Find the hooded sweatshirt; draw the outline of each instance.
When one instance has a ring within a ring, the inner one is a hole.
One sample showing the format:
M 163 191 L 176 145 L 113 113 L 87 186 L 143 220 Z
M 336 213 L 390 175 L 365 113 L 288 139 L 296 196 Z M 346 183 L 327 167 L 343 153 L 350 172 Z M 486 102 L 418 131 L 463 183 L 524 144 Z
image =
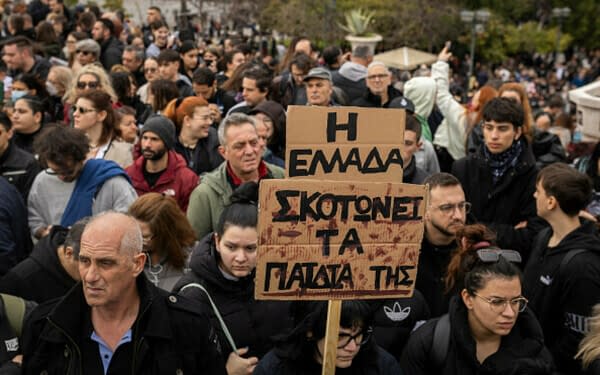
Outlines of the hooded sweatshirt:
M 249 347 L 249 352 L 245 357 L 257 356 L 261 357 L 271 349 L 273 345 L 272 337 L 283 332 L 292 327 L 292 323 L 289 311 L 289 302 L 281 301 L 258 301 L 254 299 L 254 271 L 245 278 L 236 278 L 223 272 L 218 264 L 220 258 L 215 246 L 213 233 L 203 238 L 193 251 L 190 262 L 191 272 L 181 278 L 172 290 L 203 304 L 203 308 L 210 316 L 211 324 L 217 331 L 224 358 L 228 356 L 232 351 L 219 322 L 204 292 L 197 288 L 191 287 L 181 290 L 186 285 L 192 283 L 198 283 L 206 288 L 219 311 L 238 348 Z
M 427 120 L 432 111 L 435 104 L 436 94 L 437 89 L 435 79 L 428 77 L 415 77 L 406 82 L 404 86 L 404 96 L 412 101 L 415 107 L 415 113 L 422 126 L 422 137 L 430 142 L 433 141 L 432 133 L 427 122 Z
M 531 257 L 525 269 L 523 295 L 529 299 L 531 308 L 539 318 L 544 334 L 546 342 L 556 361 L 558 369 L 565 374 L 575 374 L 581 371 L 579 363 L 572 359 L 576 353 L 578 345 L 588 328 L 592 307 L 600 301 L 600 239 L 594 223 L 585 220 L 581 226 L 570 233 L 555 247 L 548 247 L 548 242 L 552 235 L 552 227 L 540 231 L 534 240 Z M 575 256 L 560 270 L 560 264 L 570 250 L 583 249 L 588 250 Z

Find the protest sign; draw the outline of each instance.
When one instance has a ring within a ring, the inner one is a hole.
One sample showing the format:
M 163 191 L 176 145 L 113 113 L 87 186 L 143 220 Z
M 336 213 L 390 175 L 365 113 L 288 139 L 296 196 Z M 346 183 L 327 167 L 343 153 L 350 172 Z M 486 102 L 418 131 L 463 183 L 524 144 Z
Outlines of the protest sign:
M 286 153 L 286 178 L 314 178 L 326 180 L 337 180 L 352 181 L 368 177 L 370 181 L 381 181 L 402 182 L 402 160 L 400 151 L 404 141 L 405 110 L 396 109 L 384 109 L 349 107 L 333 107 L 289 106 L 286 135 L 287 140 Z
M 347 182 L 300 180 L 263 180 L 260 187 L 259 248 L 255 290 L 256 299 L 279 299 L 283 300 L 304 299 L 322 300 L 335 299 L 369 299 L 411 296 L 414 288 L 419 251 L 423 233 L 423 218 L 427 195 L 425 186 L 397 183 Z

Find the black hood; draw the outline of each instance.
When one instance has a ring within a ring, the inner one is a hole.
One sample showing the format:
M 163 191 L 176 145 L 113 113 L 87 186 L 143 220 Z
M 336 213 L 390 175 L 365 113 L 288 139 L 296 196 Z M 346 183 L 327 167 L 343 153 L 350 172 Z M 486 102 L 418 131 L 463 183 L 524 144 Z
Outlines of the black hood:
M 212 288 L 220 289 L 228 293 L 245 294 L 254 292 L 254 282 L 255 270 L 249 276 L 235 280 L 230 280 L 224 277 L 218 266 L 219 256 L 215 246 L 214 235 L 211 233 L 201 239 L 198 244 L 194 249 L 190 261 L 190 269 L 207 284 Z
M 53 226 L 48 236 L 44 237 L 36 244 L 30 256 L 31 259 L 47 272 L 52 275 L 58 280 L 62 280 L 69 288 L 75 282 L 71 276 L 65 271 L 60 262 L 57 252 L 58 247 L 64 244 L 66 237 L 68 233 L 68 229 L 60 226 Z

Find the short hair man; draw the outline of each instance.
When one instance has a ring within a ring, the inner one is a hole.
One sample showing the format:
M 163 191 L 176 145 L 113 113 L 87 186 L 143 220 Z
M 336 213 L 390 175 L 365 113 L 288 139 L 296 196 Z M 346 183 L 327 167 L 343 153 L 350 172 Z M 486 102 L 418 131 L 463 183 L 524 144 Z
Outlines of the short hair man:
M 32 41 L 23 36 L 17 36 L 7 40 L 2 43 L 3 47 L 3 54 L 2 58 L 8 69 L 7 74 L 13 78 L 22 73 L 28 73 L 36 75 L 41 81 L 46 81 L 50 67 L 50 63 L 45 59 L 34 54 L 33 45 Z
M 192 86 L 196 96 L 201 96 L 209 102 L 213 123 L 216 124 L 215 129 L 222 119 L 222 116 L 226 114 L 236 103 L 235 98 L 223 90 L 218 87 L 215 73 L 210 68 L 200 67 L 194 71 L 192 79 Z
M 122 63 L 127 69 L 127 70 L 133 74 L 136 80 L 137 87 L 140 87 L 146 83 L 143 69 L 143 65 L 145 57 L 145 51 L 141 48 L 133 45 L 129 45 L 124 48 L 122 56 Z
M 355 100 L 352 105 L 363 107 L 380 107 L 387 108 L 392 100 L 397 97 L 402 97 L 402 93 L 392 86 L 392 74 L 383 62 L 375 61 L 368 65 L 367 71 L 366 82 L 367 90 L 364 91 L 363 96 Z
M 429 305 L 432 317 L 440 316 L 448 311 L 449 296 L 445 292 L 444 279 L 449 261 L 456 247 L 455 237 L 457 230 L 465 225 L 470 208 L 470 203 L 466 201 L 464 192 L 458 179 L 447 173 L 436 173 L 426 178 L 422 183 L 429 184 L 429 200 L 424 219 L 425 225 L 425 230 L 419 258 L 419 269 L 417 274 L 416 287 L 424 296 Z
M 188 168 L 185 159 L 173 150 L 176 140 L 175 127 L 169 119 L 160 115 L 156 115 L 149 118 L 144 124 L 140 137 L 141 150 L 142 156 L 138 157 L 126 170 L 136 191 L 139 196 L 151 192 L 157 192 L 174 198 L 184 213 L 187 209 L 190 195 L 192 191 L 198 184 L 198 175 Z
M 346 95 L 348 101 L 350 104 L 365 94 L 366 86 L 367 68 L 373 58 L 372 52 L 368 46 L 357 46 L 352 52 L 351 59 L 343 64 L 338 70 L 332 73 L 332 81 L 335 86 L 340 88 Z
M 271 75 L 264 69 L 258 66 L 247 69 L 243 74 L 242 85 L 242 95 L 245 100 L 232 107 L 227 113 L 227 115 L 238 113 L 248 114 L 255 106 L 266 100 L 269 94 L 271 79 Z
M 24 260 L 11 269 L 0 281 L 0 292 L 9 294 L 40 303 L 63 296 L 80 280 L 78 269 L 78 264 L 81 235 L 90 218 L 83 218 L 75 223 L 70 229 L 59 226 L 53 227 L 48 236 L 38 241 L 29 257 Z
M 9 117 L 5 113 L 0 113 L 0 175 L 17 188 L 21 194 L 25 203 L 34 179 L 41 169 L 39 164 L 33 155 L 20 148 L 11 141 L 13 134 L 12 123 Z
M 317 67 L 310 70 L 308 74 L 303 79 L 306 87 L 307 103 L 308 105 L 319 106 L 330 106 L 334 105 L 332 100 L 333 90 L 333 86 L 331 74 L 327 69 L 321 67 Z
M 40 373 L 49 368 L 59 373 L 68 373 L 69 369 L 78 368 L 84 373 L 130 373 L 134 374 L 165 373 L 225 374 L 224 364 L 213 342 L 215 338 L 206 316 L 184 297 L 172 295 L 153 286 L 143 274 L 146 255 L 142 252 L 143 242 L 141 231 L 135 219 L 122 213 L 109 212 L 92 219 L 82 233 L 78 269 L 81 280 L 63 299 L 42 305 L 34 310 L 25 331 L 23 373 Z
M 171 49 L 167 49 L 159 53 L 157 58 L 157 62 L 159 66 L 159 74 L 160 78 L 170 81 L 175 82 L 178 88 L 181 97 L 193 96 L 194 92 L 189 78 L 184 75 L 179 73 L 179 70 L 181 62 L 179 53 Z
M 550 227 L 543 229 L 535 236 L 531 250 L 531 255 L 524 272 L 524 293 L 529 299 L 531 309 L 535 312 L 544 333 L 544 341 L 553 355 L 560 373 L 569 374 L 582 373 L 581 363 L 574 359 L 579 343 L 589 328 L 593 305 L 600 303 L 600 240 L 595 223 L 580 219 L 578 213 L 586 207 L 592 193 L 592 184 L 588 177 L 565 164 L 555 163 L 546 167 L 539 172 L 536 182 L 535 198 L 538 215 L 549 223 Z
M 131 203 L 138 197 L 129 180 L 127 174 L 114 162 L 102 159 L 92 159 L 86 160 L 89 152 L 89 141 L 86 135 L 78 129 L 59 126 L 47 129 L 36 139 L 34 146 L 41 162 L 47 169 L 37 175 L 31 188 L 28 199 L 29 217 L 29 226 L 32 233 L 38 239 L 48 234 L 53 225 L 69 226 L 81 218 L 109 210 L 126 211 Z
M 528 250 L 530 241 L 529 232 L 531 228 L 524 230 L 516 230 L 515 226 L 536 216 L 533 194 L 535 190 L 535 181 L 537 170 L 534 157 L 523 134 L 524 113 L 522 107 L 508 98 L 494 98 L 485 105 L 483 112 L 483 126 L 484 142 L 477 152 L 454 162 L 452 172 L 461 182 L 467 198 L 472 204 L 472 210 L 477 221 L 490 225 L 498 234 L 498 245 L 504 247 L 519 250 Z
M 429 174 L 417 166 L 416 161 L 415 154 L 422 145 L 421 136 L 421 125 L 418 121 L 412 114 L 406 113 L 404 136 L 404 146 L 401 151 L 401 154 L 403 162 L 403 183 L 422 184 L 425 179 Z
M 124 46 L 122 42 L 114 36 L 115 32 L 115 27 L 113 22 L 106 18 L 100 18 L 95 23 L 92 32 L 93 39 L 99 43 L 101 47 L 100 61 L 106 70 L 110 70 L 113 65 L 120 64 Z
M 94 39 L 89 38 L 81 40 L 76 43 L 76 61 L 82 66 L 84 66 L 99 61 L 100 56 L 101 52 L 101 48 L 99 44 Z
M 271 88 L 271 99 L 280 103 L 286 110 L 289 105 L 305 105 L 307 101 L 306 94 L 306 88 L 304 82 L 304 78 L 314 65 L 314 61 L 310 57 L 303 53 L 298 53 L 294 55 L 289 64 L 289 71 L 282 74 L 274 78 Z
M 225 160 L 217 169 L 203 176 L 201 182 L 191 194 L 187 215 L 190 222 L 197 235 L 198 239 L 213 231 L 216 226 L 221 213 L 228 203 L 233 190 L 243 183 L 249 181 L 259 181 L 266 178 L 284 178 L 284 170 L 261 160 L 261 147 L 256 130 L 256 126 L 253 117 L 240 113 L 235 113 L 225 118 L 219 126 L 218 133 L 220 145 L 219 150 Z

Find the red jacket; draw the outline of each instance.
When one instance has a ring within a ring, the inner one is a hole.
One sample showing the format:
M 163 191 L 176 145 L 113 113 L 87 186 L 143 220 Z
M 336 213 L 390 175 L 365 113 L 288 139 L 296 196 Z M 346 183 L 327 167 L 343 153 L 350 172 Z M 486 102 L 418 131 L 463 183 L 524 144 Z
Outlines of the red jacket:
M 198 175 L 188 168 L 185 159 L 173 151 L 168 151 L 168 164 L 166 169 L 159 178 L 155 185 L 151 188 L 145 179 L 143 173 L 145 166 L 145 159 L 141 156 L 137 158 L 133 164 L 125 170 L 130 177 L 134 188 L 139 196 L 151 192 L 157 192 L 174 198 L 178 203 L 183 212 L 186 213 L 190 195 L 194 188 L 198 185 L 199 181 Z

